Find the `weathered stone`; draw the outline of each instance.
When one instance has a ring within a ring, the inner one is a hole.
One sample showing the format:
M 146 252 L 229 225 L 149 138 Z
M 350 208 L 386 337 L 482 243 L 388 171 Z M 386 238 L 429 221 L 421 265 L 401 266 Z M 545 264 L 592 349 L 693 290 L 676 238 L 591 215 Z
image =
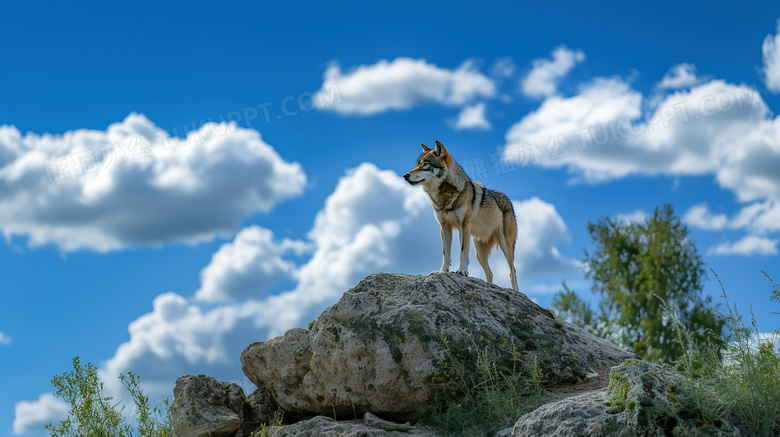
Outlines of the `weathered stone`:
M 274 414 L 278 408 L 266 388 L 261 386 L 257 389 L 245 399 L 243 419 L 240 430 L 235 437 L 247 437 L 251 436 L 253 432 L 260 428 L 263 424 L 270 425 L 274 419 Z
M 513 427 L 509 427 L 504 429 L 503 429 L 496 432 L 493 437 L 512 437 L 513 431 Z
M 551 313 L 535 304 L 522 293 L 451 273 L 426 276 L 414 276 L 399 274 L 376 274 L 368 276 L 354 288 L 345 293 L 337 303 L 324 311 L 311 327 L 311 331 L 294 329 L 275 339 L 250 345 L 241 355 L 244 373 L 255 385 L 268 387 L 272 397 L 286 412 L 349 418 L 368 411 L 397 421 L 416 420 L 428 411 L 453 365 L 473 366 L 478 353 L 487 353 L 491 361 L 504 368 L 520 365 L 538 365 L 551 384 L 573 383 L 583 379 L 590 372 L 607 372 L 610 367 L 634 356 L 606 341 L 553 317 Z
M 388 431 L 403 431 L 405 432 L 413 429 L 414 427 L 408 422 L 401 424 L 389 421 L 384 420 L 369 412 L 364 414 L 364 421 L 366 425 L 373 428 L 382 429 Z
M 245 397 L 242 389 L 238 385 L 227 382 L 220 382 L 211 377 L 204 375 L 187 375 L 177 379 L 174 391 L 173 416 L 173 432 L 175 437 L 215 437 L 230 436 L 238 430 L 242 421 Z
M 699 429 L 703 419 L 702 412 L 683 395 L 684 377 L 668 366 L 662 366 L 644 361 L 631 360 L 613 368 L 610 375 L 609 404 L 613 410 L 621 411 L 624 423 L 640 435 L 653 436 L 676 435 L 697 435 L 701 431 L 700 435 L 721 436 L 740 436 L 738 429 L 727 422 L 718 420 L 705 430 Z
M 609 409 L 606 403 L 608 396 L 607 390 L 603 389 L 594 392 L 547 404 L 523 416 L 519 419 L 510 435 L 514 437 L 539 437 L 543 436 L 550 437 L 591 436 L 595 437 L 619 435 L 616 431 L 625 429 L 625 425 L 619 425 L 617 415 L 608 413 Z
M 373 421 L 373 426 L 364 420 L 335 421 L 331 418 L 322 416 L 316 417 L 289 425 L 267 428 L 267 436 L 272 437 L 300 437 L 323 436 L 356 437 L 406 437 L 410 436 L 431 437 L 441 437 L 431 429 L 426 427 L 410 427 L 405 430 L 387 430 L 383 428 L 386 424 Z
M 609 388 L 547 404 L 521 417 L 514 426 L 513 437 L 561 437 L 577 435 L 600 437 L 613 436 L 740 436 L 739 430 L 727 422 L 719 420 L 702 427 L 701 413 L 695 407 L 677 398 L 683 378 L 671 368 L 637 360 L 631 360 L 612 369 Z

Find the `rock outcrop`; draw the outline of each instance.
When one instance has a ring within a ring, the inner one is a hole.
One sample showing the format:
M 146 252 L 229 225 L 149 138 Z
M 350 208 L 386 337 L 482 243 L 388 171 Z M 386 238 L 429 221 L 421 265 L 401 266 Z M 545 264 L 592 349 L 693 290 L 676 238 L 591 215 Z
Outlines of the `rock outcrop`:
M 248 397 L 244 396 L 243 389 L 236 384 L 218 381 L 210 376 L 202 375 L 185 375 L 176 381 L 172 414 L 174 435 L 178 437 L 247 437 L 263 423 L 270 423 L 277 406 L 264 389 L 258 389 Z
M 617 415 L 608 413 L 609 408 L 608 404 L 609 398 L 608 390 L 605 388 L 544 405 L 520 418 L 513 428 L 510 428 L 508 435 L 514 437 L 522 436 L 537 437 L 541 436 L 554 437 L 585 436 L 603 436 L 620 435 L 617 431 L 625 427 L 619 420 Z
M 586 436 L 601 437 L 629 435 L 634 436 L 740 436 L 738 429 L 725 421 L 716 421 L 708 423 L 694 405 L 681 394 L 683 377 L 670 368 L 638 360 L 631 360 L 612 369 L 609 388 L 596 391 L 547 404 L 523 416 L 516 422 L 511 435 L 515 437 L 551 437 Z
M 174 430 L 175 435 L 182 437 L 211 436 L 217 437 L 233 435 L 241 427 L 243 412 L 244 396 L 243 391 L 238 385 L 226 382 L 220 382 L 211 377 L 204 375 L 193 376 L 189 375 L 177 379 L 174 391 L 173 420 L 175 425 Z
M 442 384 L 446 384 L 448 366 L 457 365 L 473 366 L 477 353 L 486 353 L 499 367 L 510 368 L 518 362 L 522 365 L 538 365 L 550 384 L 570 384 L 578 382 L 591 372 L 606 374 L 611 367 L 635 356 L 606 341 L 559 320 L 521 293 L 452 273 L 427 276 L 414 276 L 399 274 L 374 274 L 365 278 L 313 322 L 310 330 L 292 329 L 283 336 L 250 345 L 241 355 L 244 373 L 256 385 L 267 388 L 271 396 L 284 411 L 301 416 L 320 415 L 348 419 L 370 412 L 395 421 L 417 420 L 428 412 Z
M 606 378 L 612 368 L 636 356 L 557 318 L 521 293 L 452 273 L 418 277 L 400 274 L 376 274 L 368 276 L 325 311 L 305 329 L 296 328 L 279 337 L 247 346 L 240 357 L 245 375 L 259 388 L 247 398 L 239 386 L 202 375 L 180 377 L 174 390 L 174 435 L 182 437 L 247 437 L 264 425 L 263 436 L 436 436 L 435 431 L 415 422 L 430 412 L 440 394 L 458 373 L 474 371 L 478 355 L 487 357 L 499 370 L 530 366 L 545 376 L 548 387 L 570 387 L 588 379 L 575 390 Z M 666 410 L 630 408 L 650 399 L 640 393 L 649 370 L 637 376 L 619 366 L 611 388 L 549 404 L 521 418 L 514 427 L 503 430 L 497 435 L 576 435 L 591 432 L 601 436 L 649 423 L 667 430 L 672 422 L 663 419 Z M 278 426 L 277 409 L 284 412 L 284 426 Z M 623 399 L 627 407 L 617 412 L 616 399 Z

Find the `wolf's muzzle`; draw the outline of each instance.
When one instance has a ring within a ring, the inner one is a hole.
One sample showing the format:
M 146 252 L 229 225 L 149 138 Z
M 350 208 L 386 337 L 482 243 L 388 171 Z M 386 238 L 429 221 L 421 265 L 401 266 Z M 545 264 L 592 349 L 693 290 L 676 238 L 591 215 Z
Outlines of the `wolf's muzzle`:
M 410 173 L 407 173 L 403 175 L 404 179 L 408 182 L 410 177 L 411 177 Z

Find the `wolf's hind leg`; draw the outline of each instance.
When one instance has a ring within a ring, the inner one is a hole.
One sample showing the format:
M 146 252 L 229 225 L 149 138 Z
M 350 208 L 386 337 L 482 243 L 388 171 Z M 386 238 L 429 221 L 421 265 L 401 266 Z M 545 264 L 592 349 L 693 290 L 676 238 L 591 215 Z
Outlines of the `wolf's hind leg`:
M 489 241 L 485 242 L 475 238 L 471 241 L 473 241 L 475 249 L 477 259 L 482 267 L 485 273 L 486 280 L 488 283 L 492 283 L 493 275 L 488 262 L 489 255 L 496 242 L 495 238 L 491 238 Z
M 519 291 L 517 283 L 517 279 L 516 272 L 514 265 L 514 252 L 515 240 L 508 241 L 505 235 L 501 233 L 498 238 L 498 242 L 500 247 L 506 258 L 508 265 L 510 273 L 511 285 L 514 290 Z

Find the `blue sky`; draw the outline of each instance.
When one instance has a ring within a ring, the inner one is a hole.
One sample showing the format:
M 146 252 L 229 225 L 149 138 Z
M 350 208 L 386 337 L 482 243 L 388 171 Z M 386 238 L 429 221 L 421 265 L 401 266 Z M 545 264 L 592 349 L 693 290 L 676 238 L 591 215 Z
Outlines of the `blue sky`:
M 74 355 L 100 366 L 109 390 L 117 392 L 116 374 L 136 371 L 154 400 L 168 395 L 177 376 L 201 372 L 251 388 L 237 361 L 244 346 L 308 323 L 366 274 L 380 270 L 424 274 L 441 266 L 438 228 L 423 190 L 407 186 L 399 176 L 412 167 L 422 142 L 442 141 L 473 177 L 507 194 L 515 203 L 519 227 L 517 262 L 521 291 L 546 306 L 563 279 L 590 301 L 589 283 L 575 266 L 590 243 L 586 223 L 605 216 L 641 217 L 668 201 L 683 218 L 708 266 L 716 270 L 740 310 L 752 309 L 763 332 L 780 328 L 763 270 L 780 280 L 780 123 L 774 115 L 780 108 L 780 4 L 709 2 L 705 8 L 683 2 L 593 6 L 567 2 L 466 4 L 394 2 L 385 6 L 344 3 L 140 3 L 132 4 L 0 2 L 0 231 L 0 434 L 41 435 L 43 425 L 61 416 L 63 407 L 51 397 L 50 377 L 68 370 Z M 509 285 L 503 259 L 497 253 L 490 259 L 498 284 Z M 717 297 L 721 291 L 711 276 L 705 292 Z M 477 263 L 471 262 L 471 275 L 482 276 Z

